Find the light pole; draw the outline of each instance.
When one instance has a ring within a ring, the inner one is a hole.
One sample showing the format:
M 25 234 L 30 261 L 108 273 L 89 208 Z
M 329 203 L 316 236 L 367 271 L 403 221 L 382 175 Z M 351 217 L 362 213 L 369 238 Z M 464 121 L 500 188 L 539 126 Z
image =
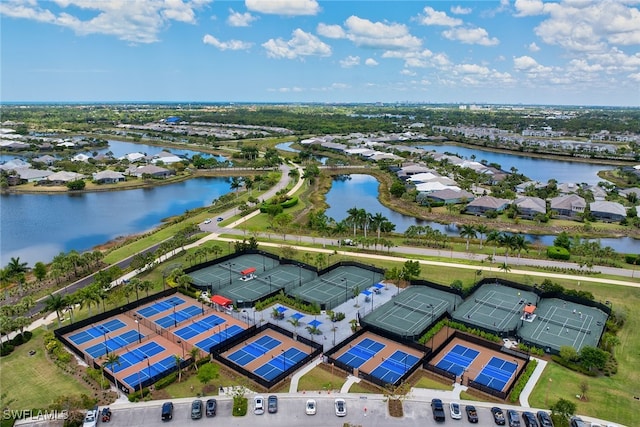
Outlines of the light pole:
M 137 324 L 138 336 L 138 340 L 140 344 L 141 342 L 140 325 L 140 319 L 138 315 L 134 315 L 135 319 L 135 323 Z
M 200 299 L 201 299 L 202 315 L 206 314 L 205 313 L 204 305 L 204 301 L 202 300 L 202 296 Z
M 271 294 L 272 291 L 272 278 L 270 274 L 268 277 L 269 281 L 270 291 Z
M 181 345 L 182 353 L 183 361 L 185 357 L 185 353 L 184 346 L 182 340 L 177 340 L 177 343 Z
M 332 329 L 333 333 L 333 338 L 332 345 L 335 346 L 335 335 L 337 327 L 336 329 L 335 325 Z
M 102 326 L 100 327 L 103 332 L 104 343 L 105 349 L 105 356 L 108 355 L 107 337 L 107 335 L 108 331 L 103 327 Z
M 284 350 L 285 349 L 281 349 L 281 351 L 283 358 L 283 374 L 286 370 L 286 358 Z
M 174 327 L 177 327 L 177 323 L 176 310 L 177 303 L 174 302 L 173 305 L 174 324 Z
M 235 266 L 235 263 L 230 263 L 229 261 L 228 265 L 229 269 L 229 284 L 233 283 L 232 282 L 232 266 Z
M 299 286 L 301 286 L 301 271 L 302 267 L 301 264 L 298 264 L 299 270 Z
M 151 378 L 150 364 L 148 356 L 145 355 L 144 358 L 146 360 L 148 368 L 148 377 Z

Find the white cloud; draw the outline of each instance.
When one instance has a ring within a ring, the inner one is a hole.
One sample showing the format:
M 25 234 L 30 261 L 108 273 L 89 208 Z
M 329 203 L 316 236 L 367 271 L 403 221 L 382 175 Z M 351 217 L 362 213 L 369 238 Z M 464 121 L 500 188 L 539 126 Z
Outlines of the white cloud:
M 428 6 L 423 9 L 424 15 L 419 15 L 417 18 L 418 22 L 423 25 L 433 25 L 453 27 L 457 26 L 462 25 L 463 21 L 459 19 L 450 17 L 444 12 L 438 11 Z
M 360 57 L 358 56 L 349 56 L 339 61 L 342 68 L 350 68 L 356 66 L 360 64 Z
M 528 45 L 528 50 L 532 52 L 536 52 L 540 51 L 540 47 L 534 42 L 533 42 Z
M 245 0 L 245 5 L 247 9 L 256 12 L 267 14 L 272 14 L 290 16 L 311 15 L 315 15 L 321 10 L 316 0 Z
M 544 73 L 549 72 L 553 69 L 540 65 L 534 58 L 524 55 L 526 56 L 516 57 L 514 59 L 514 68 L 519 71 L 522 71 L 530 73 Z
M 461 73 L 466 74 L 474 74 L 487 75 L 491 72 L 487 67 L 475 64 L 460 64 L 455 66 L 455 70 Z
M 318 34 L 325 37 L 330 38 L 338 39 L 347 37 L 345 32 L 340 25 L 330 25 L 319 23 L 316 30 Z
M 7 17 L 28 19 L 68 28 L 80 35 L 101 34 L 112 35 L 122 40 L 134 43 L 153 43 L 159 40 L 158 34 L 169 25 L 172 20 L 192 24 L 196 22 L 194 11 L 213 0 L 169 0 L 162 2 L 154 0 L 116 1 L 64 0 L 58 0 L 54 3 L 41 3 L 45 5 L 55 5 L 63 9 L 70 8 L 80 8 L 86 12 L 82 15 L 92 16 L 84 20 L 65 11 L 57 14 L 31 0 L 22 1 L 0 2 L 0 14 Z
M 465 28 L 459 27 L 443 31 L 443 36 L 448 39 L 459 41 L 465 44 L 476 44 L 486 46 L 491 46 L 499 44 L 499 40 L 494 37 L 490 38 L 487 31 L 482 28 Z
M 379 65 L 379 64 L 375 59 L 371 58 L 367 58 L 365 61 L 365 65 L 373 67 Z
M 409 76 L 415 76 L 417 73 L 409 69 L 405 68 L 400 71 L 401 76 L 402 75 Z
M 298 28 L 293 31 L 291 40 L 286 41 L 280 38 L 276 39 L 271 39 L 261 45 L 267 50 L 267 56 L 274 58 L 282 58 L 293 59 L 306 56 L 331 56 L 331 47 L 324 43 L 315 36 Z
M 465 8 L 461 6 L 452 6 L 451 9 L 450 9 L 453 14 L 462 15 L 466 15 L 471 13 L 473 9 L 469 8 Z
M 386 58 L 400 59 L 404 60 L 404 66 L 407 68 L 425 68 L 433 65 L 431 60 L 433 53 L 429 49 L 425 49 L 421 51 L 392 51 L 394 50 L 385 51 L 381 57 Z
M 544 10 L 544 3 L 540 0 L 516 0 L 514 6 L 516 10 L 516 16 L 522 16 L 520 17 L 528 16 L 532 16 L 542 14 Z
M 245 42 L 238 40 L 231 40 L 224 42 L 219 40 L 213 36 L 206 34 L 203 38 L 203 43 L 211 45 L 221 50 L 245 50 L 249 49 L 252 45 L 252 43 Z
M 375 22 L 355 16 L 351 16 L 345 21 L 346 33 L 346 37 L 358 46 L 383 49 L 395 49 L 410 50 L 419 48 L 422 43 L 420 39 L 410 34 L 406 25 L 396 23 L 388 24 L 380 22 Z
M 640 73 L 634 73 L 627 76 L 630 78 L 630 79 L 640 83 Z
M 228 24 L 233 27 L 248 27 L 253 22 L 257 20 L 258 18 L 254 16 L 247 12 L 243 13 L 237 12 L 232 9 L 229 9 L 230 14 L 227 20 Z

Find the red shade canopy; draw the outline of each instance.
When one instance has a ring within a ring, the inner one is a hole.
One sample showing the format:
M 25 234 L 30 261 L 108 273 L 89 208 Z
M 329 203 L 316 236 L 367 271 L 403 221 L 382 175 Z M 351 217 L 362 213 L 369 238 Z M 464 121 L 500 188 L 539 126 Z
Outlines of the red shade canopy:
M 211 297 L 211 302 L 222 306 L 228 306 L 232 305 L 232 300 L 229 299 L 220 295 L 215 295 Z
M 252 267 L 245 269 L 240 272 L 240 274 L 245 275 L 247 275 L 255 272 L 256 270 L 256 268 Z

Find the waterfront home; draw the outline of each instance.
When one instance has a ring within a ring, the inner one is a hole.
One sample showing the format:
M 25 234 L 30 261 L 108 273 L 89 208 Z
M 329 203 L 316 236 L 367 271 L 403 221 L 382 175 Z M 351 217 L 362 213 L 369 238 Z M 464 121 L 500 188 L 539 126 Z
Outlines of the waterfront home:
M 88 161 L 91 157 L 83 153 L 79 153 L 72 157 L 71 161 L 84 162 L 88 162 Z
M 415 164 L 412 164 L 401 167 L 397 173 L 397 176 L 401 179 L 419 174 L 424 173 L 429 173 L 433 171 L 425 165 Z
M 57 160 L 56 158 L 52 156 L 47 154 L 33 159 L 34 162 L 42 163 L 48 166 L 51 166 Z
M 530 188 L 538 189 L 546 187 L 546 184 L 538 181 L 527 181 L 516 185 L 515 190 L 517 194 L 523 194 Z
M 526 197 L 521 197 L 515 200 L 514 205 L 517 207 L 519 215 L 522 217 L 532 219 L 538 214 L 546 214 L 546 203 L 543 199 L 536 197 L 532 197 L 524 196 Z
M 93 181 L 98 184 L 110 184 L 120 182 L 122 182 L 126 180 L 125 176 L 119 172 L 108 170 L 97 172 L 98 173 L 93 173 Z
M 27 162 L 20 159 L 12 159 L 0 165 L 0 169 L 7 171 L 20 169 L 23 168 L 30 168 L 31 164 Z
M 52 186 L 61 185 L 65 185 L 70 182 L 80 180 L 85 178 L 85 176 L 81 174 L 73 172 L 62 171 L 51 174 L 43 180 L 39 181 L 39 184 L 44 185 L 54 185 Z
M 145 175 L 151 176 L 155 178 L 166 178 L 175 173 L 168 169 L 160 167 L 153 165 L 148 165 L 146 166 L 133 166 L 129 167 L 125 173 L 131 176 L 135 176 L 141 178 Z
M 428 172 L 417 173 L 412 175 L 407 178 L 407 181 L 417 184 L 427 182 L 429 182 L 437 178 L 441 177 L 442 176 L 438 173 L 434 171 L 426 171 Z
M 475 197 L 473 194 L 464 190 L 455 190 L 450 188 L 446 188 L 446 189 L 435 191 L 429 194 L 427 194 L 427 198 L 432 200 L 435 202 L 440 202 L 446 205 L 451 204 L 455 204 L 466 203 L 472 201 Z
M 627 213 L 625 207 L 621 204 L 616 202 L 604 201 L 596 201 L 589 204 L 591 215 L 596 218 L 606 222 L 616 222 L 620 221 L 625 218 Z
M 578 184 L 574 183 L 558 183 L 556 187 L 559 194 L 571 194 L 576 192 L 580 187 Z
M 550 200 L 550 209 L 555 215 L 566 218 L 574 219 L 578 217 L 584 212 L 586 205 L 585 199 L 576 194 L 567 194 L 555 197 Z
M 186 161 L 186 160 L 176 155 L 166 151 L 162 151 L 156 155 L 151 159 L 151 163 L 155 164 L 159 162 L 166 164 L 170 164 L 177 163 Z
M 40 170 L 28 168 L 21 168 L 16 170 L 16 173 L 18 180 L 14 181 L 16 183 L 12 185 L 27 183 L 30 182 L 38 182 L 52 175 L 55 172 L 48 170 Z
M 603 188 L 596 185 L 592 186 L 587 189 L 593 194 L 595 202 L 596 201 L 605 201 L 607 195 L 608 195 L 607 191 L 603 189 Z
M 119 158 L 119 160 L 127 160 L 132 163 L 144 161 L 146 156 L 145 154 L 137 152 L 133 152 L 135 153 L 129 153 Z
M 511 200 L 493 197 L 494 196 L 483 196 L 474 200 L 467 205 L 465 209 L 466 213 L 477 215 L 481 215 L 485 214 L 489 211 L 493 211 L 500 212 L 504 210 L 511 202 Z

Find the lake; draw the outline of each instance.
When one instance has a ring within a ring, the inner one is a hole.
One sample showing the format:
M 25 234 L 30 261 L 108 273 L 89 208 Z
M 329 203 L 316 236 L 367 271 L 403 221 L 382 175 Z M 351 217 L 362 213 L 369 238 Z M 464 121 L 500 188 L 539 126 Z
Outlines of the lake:
M 614 169 L 614 166 L 583 163 L 567 160 L 557 160 L 529 157 L 521 155 L 488 151 L 483 151 L 479 149 L 448 145 L 418 145 L 419 148 L 440 153 L 448 152 L 462 158 L 470 159 L 475 154 L 475 161 L 481 162 L 483 160 L 501 165 L 502 169 L 509 172 L 513 166 L 521 173 L 533 180 L 545 183 L 554 178 L 560 183 L 566 182 L 595 184 L 604 180 L 597 176 L 598 171 Z
M 19 257 L 31 266 L 38 261 L 48 262 L 61 251 L 77 250 L 82 252 L 120 236 L 144 232 L 158 226 L 164 218 L 182 214 L 187 210 L 210 205 L 213 200 L 230 191 L 230 183 L 224 178 L 197 178 L 173 184 L 145 189 L 93 193 L 41 195 L 31 194 L 12 194 L 0 196 L 0 212 L 2 235 L 0 242 L 0 265 L 4 266 L 13 257 Z
M 459 237 L 459 231 L 456 225 L 452 224 L 448 225 L 430 221 L 421 220 L 395 212 L 381 204 L 378 199 L 379 183 L 373 176 L 361 174 L 352 174 L 349 179 L 334 179 L 330 190 L 326 196 L 326 201 L 330 207 L 325 211 L 326 215 L 339 222 L 348 217 L 347 210 L 355 207 L 363 209 L 372 214 L 381 213 L 390 221 L 396 225 L 395 232 L 402 233 L 411 225 L 426 225 L 447 235 Z M 626 237 L 624 238 L 606 238 L 600 239 L 602 246 L 609 246 L 617 252 L 628 253 L 637 253 L 640 246 L 640 241 Z M 530 243 L 534 243 L 551 246 L 556 237 L 555 235 L 525 235 Z

